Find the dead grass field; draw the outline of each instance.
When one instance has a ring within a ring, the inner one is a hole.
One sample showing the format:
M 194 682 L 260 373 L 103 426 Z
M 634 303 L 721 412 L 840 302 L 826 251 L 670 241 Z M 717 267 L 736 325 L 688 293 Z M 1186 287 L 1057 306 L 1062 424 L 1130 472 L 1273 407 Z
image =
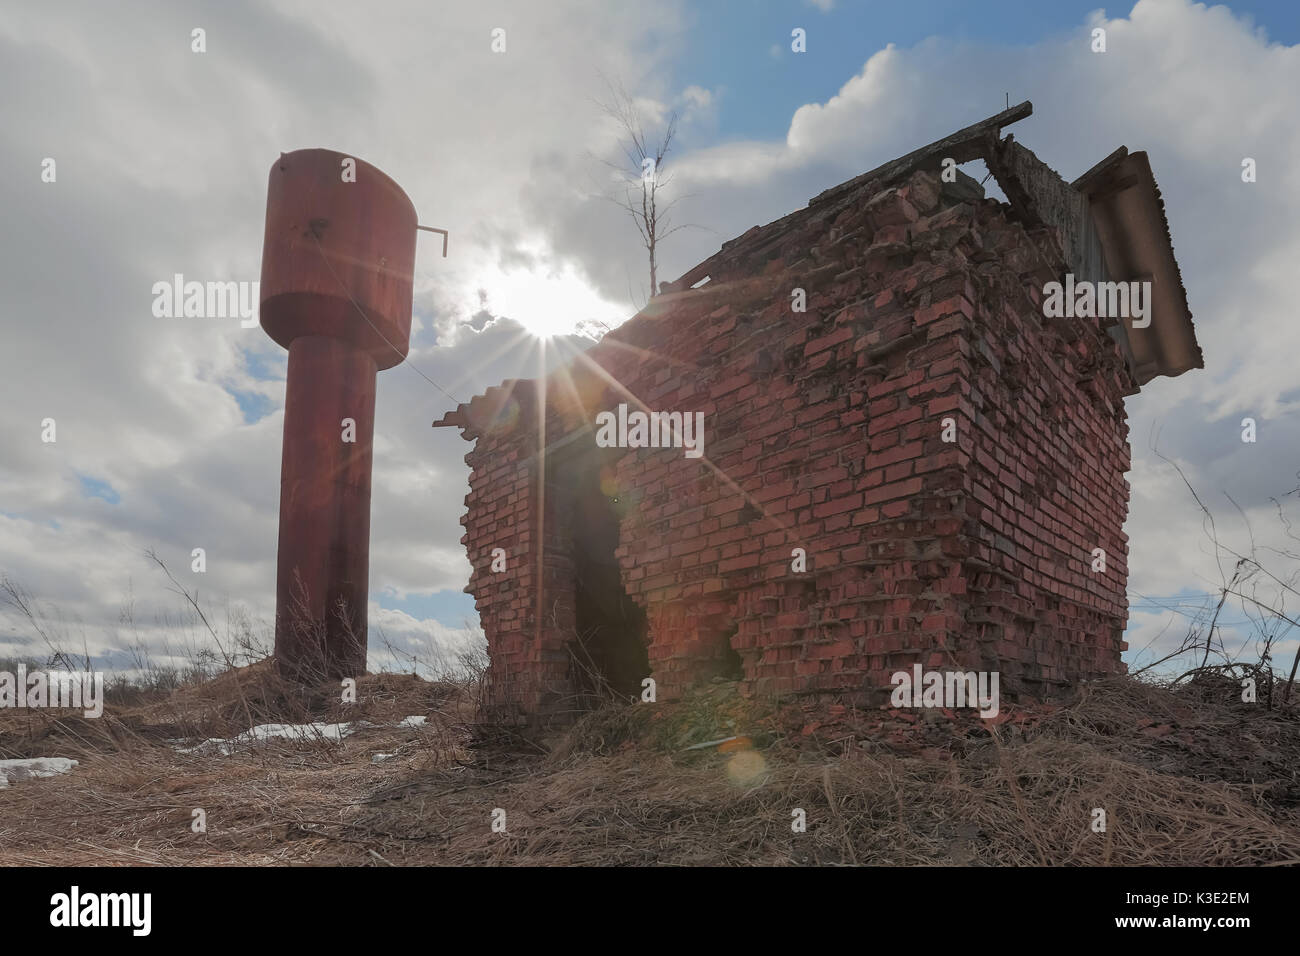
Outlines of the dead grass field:
M 935 712 L 859 712 L 825 703 L 757 704 L 739 697 L 731 683 L 716 683 L 675 704 L 612 706 L 589 715 L 566 733 L 541 740 L 475 724 L 476 699 L 469 687 L 375 674 L 361 680 L 357 705 L 339 705 L 336 686 L 298 695 L 279 685 L 263 663 L 145 705 L 111 709 L 98 721 L 34 711 L 0 715 L 0 758 L 65 755 L 80 763 L 67 775 L 15 783 L 0 792 L 0 864 L 7 865 L 975 865 L 1199 865 L 1300 863 L 1300 712 L 1240 703 L 1234 682 L 1199 681 L 1173 690 L 1129 678 L 1088 684 L 1060 705 L 1006 710 L 995 726 L 969 715 L 950 720 Z M 178 752 L 175 741 L 231 736 L 257 724 L 308 720 L 371 722 L 343 740 L 273 741 L 221 754 Z M 1107 811 L 1106 832 L 1091 831 L 1094 807 Z M 206 834 L 190 829 L 195 808 L 206 811 Z M 794 810 L 806 811 L 807 832 L 793 833 Z M 417 715 L 429 718 L 422 727 L 397 727 L 398 720 Z M 492 832 L 496 808 L 506 810 L 506 832 Z M 699 749 L 686 748 L 727 737 L 739 738 Z

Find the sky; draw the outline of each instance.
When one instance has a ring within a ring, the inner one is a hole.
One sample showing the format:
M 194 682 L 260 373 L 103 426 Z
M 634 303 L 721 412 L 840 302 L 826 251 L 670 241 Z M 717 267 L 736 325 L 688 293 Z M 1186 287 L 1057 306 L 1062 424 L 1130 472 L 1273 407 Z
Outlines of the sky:
M 258 328 L 235 319 L 156 316 L 152 286 L 178 273 L 197 281 L 258 280 L 268 172 L 279 153 L 318 145 L 361 157 L 403 184 L 424 224 L 449 230 L 448 257 L 430 234 L 419 238 L 410 359 L 379 376 L 371 526 L 371 667 L 454 654 L 479 642 L 459 521 L 469 478 L 458 430 L 428 427 L 455 404 L 508 377 L 537 374 L 540 333 L 586 343 L 593 329 L 618 326 L 645 303 L 644 255 L 632 226 L 612 201 L 620 137 L 601 110 L 611 82 L 624 86 L 652 128 L 674 112 L 680 125 L 669 160 L 679 230 L 663 243 L 660 279 L 680 276 L 730 238 L 801 207 L 821 190 L 1027 98 L 1035 110 L 1013 133 L 1069 181 L 1122 144 L 1151 155 L 1207 368 L 1151 383 L 1128 401 L 1132 444 L 1128 660 L 1137 667 L 1176 647 L 1194 620 L 1212 611 L 1226 565 L 1207 539 L 1207 520 L 1177 471 L 1198 491 L 1221 541 L 1243 553 L 1253 545 L 1272 574 L 1253 596 L 1272 604 L 1299 568 L 1282 522 L 1296 505 L 1300 336 L 1291 286 L 1300 255 L 1295 94 L 1300 87 L 1300 6 L 1284 1 L 1217 6 L 1162 0 L 1105 8 L 1065 2 L 749 2 L 411 2 L 28 3 L 0 2 L 0 390 L 0 572 L 32 595 L 47 626 L 104 666 L 128 667 L 133 647 L 176 663 L 208 640 L 148 551 L 200 597 L 226 642 L 272 621 L 285 353 Z M 10 610 L 0 612 L 0 657 L 46 653 L 30 627 Z M 1240 600 L 1222 611 L 1230 648 L 1254 645 Z M 1299 645 L 1292 630 L 1276 646 L 1278 664 L 1288 666 Z M 1241 442 L 1242 418 L 1257 420 L 1257 442 Z M 1256 159 L 1257 181 L 1241 181 L 1242 158 Z M 1107 52 L 1091 52 L 1094 28 L 1107 30 Z M 191 571 L 193 548 L 204 549 L 206 571 Z M 806 52 L 792 51 L 792 30 L 805 30 Z M 42 441 L 45 420 L 56 422 L 57 441 Z

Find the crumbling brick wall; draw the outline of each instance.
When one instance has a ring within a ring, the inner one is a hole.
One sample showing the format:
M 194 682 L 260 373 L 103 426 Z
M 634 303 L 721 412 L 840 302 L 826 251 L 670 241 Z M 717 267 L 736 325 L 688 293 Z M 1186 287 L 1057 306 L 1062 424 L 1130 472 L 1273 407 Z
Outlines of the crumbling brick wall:
M 542 530 L 539 520 L 539 493 L 536 469 L 535 429 L 527 426 L 536 420 L 538 403 L 535 389 L 522 383 L 492 390 L 464 431 L 466 438 L 477 439 L 465 459 L 470 468 L 470 491 L 465 500 L 468 510 L 461 520 L 466 530 L 461 540 L 470 555 L 473 568 L 466 591 L 474 596 L 489 647 L 490 661 L 485 690 L 488 701 L 515 713 L 540 711 L 547 688 L 562 685 L 567 680 L 565 661 L 553 652 L 557 634 L 541 625 L 540 607 L 546 568 L 534 558 Z M 551 568 L 551 586 L 564 580 L 565 567 Z
M 687 458 L 680 448 L 620 449 L 611 459 L 612 482 L 622 504 L 620 562 L 624 589 L 648 615 L 649 665 L 661 699 L 736 667 L 746 693 L 836 691 L 875 701 L 892 673 L 918 663 L 1001 671 L 1005 690 L 1031 690 L 1119 671 L 1124 623 L 1128 446 L 1122 396 L 1134 390 L 1119 349 L 1095 320 L 1048 320 L 1040 308 L 1043 285 L 1067 269 L 1056 233 L 1015 222 L 1010 208 L 919 171 L 892 188 L 859 188 L 727 243 L 706 285 L 656 297 L 647 309 L 547 383 L 546 448 L 592 444 L 592 416 L 624 401 L 637 408 L 705 413 L 704 458 Z M 538 499 L 547 468 L 539 447 L 534 386 L 521 383 L 475 401 L 479 420 L 507 394 L 519 411 L 465 430 L 478 444 L 466 458 L 473 470 L 465 537 L 475 569 L 471 584 L 490 644 L 492 702 L 530 714 L 562 709 L 574 686 L 566 648 L 573 635 L 572 534 L 564 514 Z M 503 574 L 487 571 L 493 547 L 510 549 L 514 564 Z M 791 570 L 796 547 L 807 552 L 807 570 Z M 1105 549 L 1106 571 L 1092 571 L 1094 548 Z M 806 297 L 806 312 L 792 311 L 797 289 Z

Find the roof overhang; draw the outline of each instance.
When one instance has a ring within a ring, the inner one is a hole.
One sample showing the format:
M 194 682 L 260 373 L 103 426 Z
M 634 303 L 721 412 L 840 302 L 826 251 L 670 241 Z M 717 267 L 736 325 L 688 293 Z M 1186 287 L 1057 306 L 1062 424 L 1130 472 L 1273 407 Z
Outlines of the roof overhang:
M 1195 336 L 1186 294 L 1174 253 L 1163 204 L 1146 152 L 1129 153 L 1121 148 L 1071 184 L 1087 198 L 1091 218 L 1103 251 L 1108 276 L 1111 281 L 1151 281 L 1150 324 L 1144 328 L 1134 327 L 1131 321 L 1123 324 L 1133 359 L 1133 373 L 1139 387 L 1157 376 L 1176 376 L 1191 369 L 1203 367 L 1203 357 Z

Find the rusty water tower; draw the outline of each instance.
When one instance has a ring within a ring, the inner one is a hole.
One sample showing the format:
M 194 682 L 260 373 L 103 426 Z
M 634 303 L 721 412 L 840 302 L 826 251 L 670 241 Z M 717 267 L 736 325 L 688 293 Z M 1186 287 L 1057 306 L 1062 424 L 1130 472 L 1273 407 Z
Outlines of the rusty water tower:
M 324 148 L 283 153 L 270 170 L 261 278 L 260 323 L 268 335 L 288 351 L 279 519 L 275 659 L 279 672 L 296 679 L 359 677 L 366 668 L 369 531 L 376 373 L 403 362 L 409 347 L 417 218 L 411 199 L 390 177 L 361 160 Z

